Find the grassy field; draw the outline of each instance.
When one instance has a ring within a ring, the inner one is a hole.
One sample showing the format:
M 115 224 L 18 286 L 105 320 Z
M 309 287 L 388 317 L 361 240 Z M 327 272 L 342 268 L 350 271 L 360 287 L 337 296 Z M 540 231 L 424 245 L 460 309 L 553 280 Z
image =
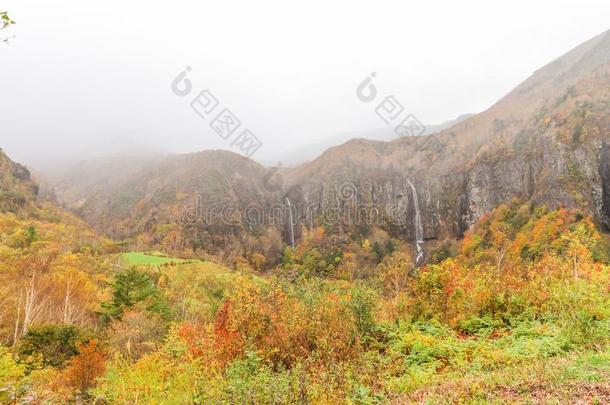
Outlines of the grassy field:
M 140 252 L 127 252 L 122 255 L 122 258 L 126 264 L 131 265 L 160 265 L 170 263 L 183 263 L 192 262 L 192 260 L 187 260 L 176 258 L 172 258 L 159 255 L 153 255 Z
M 147 253 L 137 252 L 128 252 L 122 254 L 122 260 L 129 265 L 143 266 L 152 268 L 165 265 L 172 264 L 171 266 L 164 266 L 164 273 L 172 274 L 176 273 L 191 274 L 193 278 L 197 276 L 212 277 L 229 281 L 233 281 L 239 274 L 228 268 L 212 262 L 193 259 L 182 259 L 169 257 L 160 252 L 151 252 Z M 265 282 L 263 278 L 257 275 L 247 275 L 252 280 L 259 283 Z

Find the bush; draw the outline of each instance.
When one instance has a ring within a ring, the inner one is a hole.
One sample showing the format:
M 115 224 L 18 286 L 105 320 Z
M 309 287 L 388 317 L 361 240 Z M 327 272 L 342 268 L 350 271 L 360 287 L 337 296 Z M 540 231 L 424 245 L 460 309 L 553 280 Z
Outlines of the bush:
M 87 392 L 94 384 L 97 378 L 104 374 L 105 370 L 105 355 L 99 347 L 96 340 L 92 340 L 85 344 L 78 344 L 78 355 L 73 358 L 66 370 L 66 375 L 68 383 L 74 388 L 80 390 L 81 394 Z
M 25 367 L 16 363 L 7 348 L 0 346 L 0 402 L 4 403 L 8 403 L 9 400 L 13 398 L 17 398 L 20 390 L 24 386 Z
M 472 335 L 480 335 L 485 336 L 489 335 L 497 328 L 502 326 L 503 322 L 492 318 L 488 316 L 481 318 L 474 316 L 459 322 L 458 326 L 458 330 L 464 333 Z
M 551 296 L 546 307 L 549 317 L 554 318 L 561 328 L 561 334 L 565 338 L 567 347 L 597 344 L 610 344 L 610 303 L 605 287 L 592 284 L 584 280 L 572 280 L 568 283 L 557 283 L 551 287 Z
M 20 357 L 30 357 L 35 358 L 39 356 L 43 366 L 62 367 L 69 359 L 78 354 L 77 344 L 88 341 L 91 337 L 91 333 L 83 330 L 73 325 L 58 325 L 52 324 L 31 328 L 23 338 L 19 346 L 19 353 Z
M 444 242 L 431 252 L 430 257 L 430 264 L 436 264 L 440 263 L 446 259 L 454 257 L 458 255 L 459 251 L 457 244 L 452 240 L 445 240 Z

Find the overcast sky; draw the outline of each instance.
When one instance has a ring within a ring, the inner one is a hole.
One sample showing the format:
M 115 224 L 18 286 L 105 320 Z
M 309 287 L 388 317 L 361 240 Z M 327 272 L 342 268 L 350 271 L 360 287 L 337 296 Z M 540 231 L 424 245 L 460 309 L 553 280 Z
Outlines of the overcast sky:
M 579 44 L 610 28 L 610 4 L 609 0 L 539 1 L 452 1 L 264 1 L 104 1 L 97 2 L 58 0 L 54 1 L 0 0 L 0 11 L 6 10 L 18 24 L 0 33 L 0 37 L 15 35 L 8 45 L 0 45 L 0 146 L 17 160 L 33 166 L 44 160 L 82 158 L 104 154 L 120 146 L 130 150 L 145 150 L 150 147 L 175 152 L 233 148 L 188 106 L 199 90 L 209 89 L 222 107 L 230 109 L 263 144 L 253 158 L 263 162 L 280 161 L 289 151 L 344 134 L 356 134 L 386 128 L 371 105 L 356 98 L 356 88 L 369 73 L 376 72 L 374 83 L 381 95 L 392 95 L 423 123 L 436 124 L 464 113 L 482 111 L 539 68 Z M 171 81 L 187 66 L 191 66 L 192 95 L 180 98 L 170 90 Z

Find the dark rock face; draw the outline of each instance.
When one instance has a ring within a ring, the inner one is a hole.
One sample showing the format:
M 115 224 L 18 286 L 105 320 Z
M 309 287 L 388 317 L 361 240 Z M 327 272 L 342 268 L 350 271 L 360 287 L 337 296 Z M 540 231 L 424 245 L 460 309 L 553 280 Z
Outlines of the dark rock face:
M 445 236 L 460 236 L 470 224 L 464 222 L 473 216 L 470 212 L 466 189 L 470 187 L 465 174 L 448 175 L 440 177 L 418 178 L 401 173 L 397 170 L 379 170 L 363 172 L 355 176 L 338 178 L 332 181 L 312 182 L 293 187 L 287 194 L 297 209 L 300 225 L 309 228 L 322 225 L 329 227 L 339 234 L 369 226 L 379 226 L 400 239 L 415 241 L 416 236 L 418 217 L 421 223 L 423 240 L 439 239 Z
M 29 205 L 35 203 L 38 191 L 38 185 L 32 181 L 29 171 L 23 166 L 14 162 L 0 149 L 0 211 L 19 212 Z
M 389 142 L 355 139 L 330 149 L 314 160 L 295 168 L 269 170 L 248 159 L 218 151 L 179 156 L 140 165 L 127 173 L 117 173 L 120 180 L 109 182 L 107 172 L 94 166 L 85 177 L 81 168 L 70 181 L 82 184 L 67 194 L 83 217 L 97 228 L 117 238 L 136 237 L 144 232 L 155 242 L 166 237 L 169 229 L 187 239 L 193 247 L 222 252 L 243 249 L 267 252 L 301 240 L 304 229 L 324 225 L 328 231 L 340 236 L 378 226 L 394 237 L 408 241 L 459 238 L 477 220 L 501 204 L 515 199 L 552 208 L 579 208 L 610 230 L 610 67 L 610 35 L 610 31 L 588 41 L 541 69 L 487 110 L 430 136 L 402 137 Z M 232 221 L 235 213 L 242 218 L 241 222 Z M 249 222 L 250 213 L 260 218 Z M 209 208 L 216 208 L 208 217 Z
M 580 46 L 537 72 L 489 109 L 436 134 L 426 137 L 405 137 L 384 143 L 362 140 L 353 140 L 328 151 L 315 160 L 287 173 L 285 184 L 299 189 L 301 194 L 296 200 L 315 205 L 322 210 L 354 204 L 377 204 L 383 218 L 380 225 L 392 234 L 413 241 L 418 217 L 413 199 L 416 193 L 424 240 L 460 237 L 476 221 L 499 205 L 515 199 L 554 209 L 561 207 L 580 209 L 592 216 L 595 221 L 610 230 L 610 92 L 610 30 Z M 354 189 L 352 200 L 343 202 L 341 189 L 346 183 Z M 347 224 L 343 220 L 339 232 Z
M 29 171 L 23 166 L 17 163 L 14 163 L 13 168 L 13 175 L 18 179 L 22 181 L 29 181 L 31 180 L 31 176 Z
M 600 160 L 599 173 L 601 178 L 602 190 L 602 198 L 601 221 L 607 230 L 610 230 L 610 145 L 604 143 L 601 148 L 600 153 Z
M 24 166 L 18 163 L 14 163 L 13 168 L 13 175 L 18 181 L 28 185 L 30 190 L 32 194 L 37 195 L 39 194 L 39 185 L 35 183 L 32 179 L 30 171 Z
M 554 130 L 528 136 L 526 147 L 511 145 L 493 149 L 493 153 L 478 155 L 461 167 L 442 174 L 429 174 L 424 170 L 416 171 L 389 160 L 379 159 L 376 167 L 347 163 L 328 170 L 319 170 L 325 177 L 302 176 L 287 193 L 299 211 L 299 223 L 303 226 L 332 225 L 335 232 L 342 233 L 364 224 L 378 225 L 394 236 L 405 240 L 416 241 L 417 213 L 410 181 L 416 190 L 417 204 L 425 241 L 440 240 L 448 237 L 459 238 L 475 222 L 501 204 L 515 199 L 546 206 L 552 209 L 562 207 L 583 209 L 599 222 L 609 226 L 610 210 L 610 146 L 605 144 L 598 155 L 600 138 L 591 139 L 589 143 L 576 145 L 557 142 Z M 376 211 L 373 219 L 368 222 L 354 213 L 365 211 L 370 208 Z

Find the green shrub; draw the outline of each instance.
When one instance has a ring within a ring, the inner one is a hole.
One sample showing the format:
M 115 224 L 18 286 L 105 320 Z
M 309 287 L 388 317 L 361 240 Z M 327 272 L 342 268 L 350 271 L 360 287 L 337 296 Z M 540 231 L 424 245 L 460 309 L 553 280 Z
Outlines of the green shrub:
M 20 358 L 30 357 L 33 358 L 40 357 L 43 366 L 62 367 L 69 359 L 78 354 L 77 343 L 84 343 L 91 339 L 92 334 L 73 325 L 58 325 L 52 324 L 31 328 L 22 339 L 19 346 L 19 354 Z
M 489 335 L 497 328 L 503 326 L 503 322 L 499 320 L 491 318 L 490 316 L 485 316 L 481 318 L 476 316 L 474 316 L 467 319 L 460 321 L 458 325 L 458 330 L 464 333 L 471 335 L 478 335 L 485 336 Z
M 590 283 L 585 280 L 572 280 L 568 282 L 554 284 L 551 288 L 551 297 L 547 304 L 548 316 L 555 319 L 561 330 L 561 335 L 565 338 L 567 349 L 576 346 L 610 343 L 610 304 L 606 287 Z

